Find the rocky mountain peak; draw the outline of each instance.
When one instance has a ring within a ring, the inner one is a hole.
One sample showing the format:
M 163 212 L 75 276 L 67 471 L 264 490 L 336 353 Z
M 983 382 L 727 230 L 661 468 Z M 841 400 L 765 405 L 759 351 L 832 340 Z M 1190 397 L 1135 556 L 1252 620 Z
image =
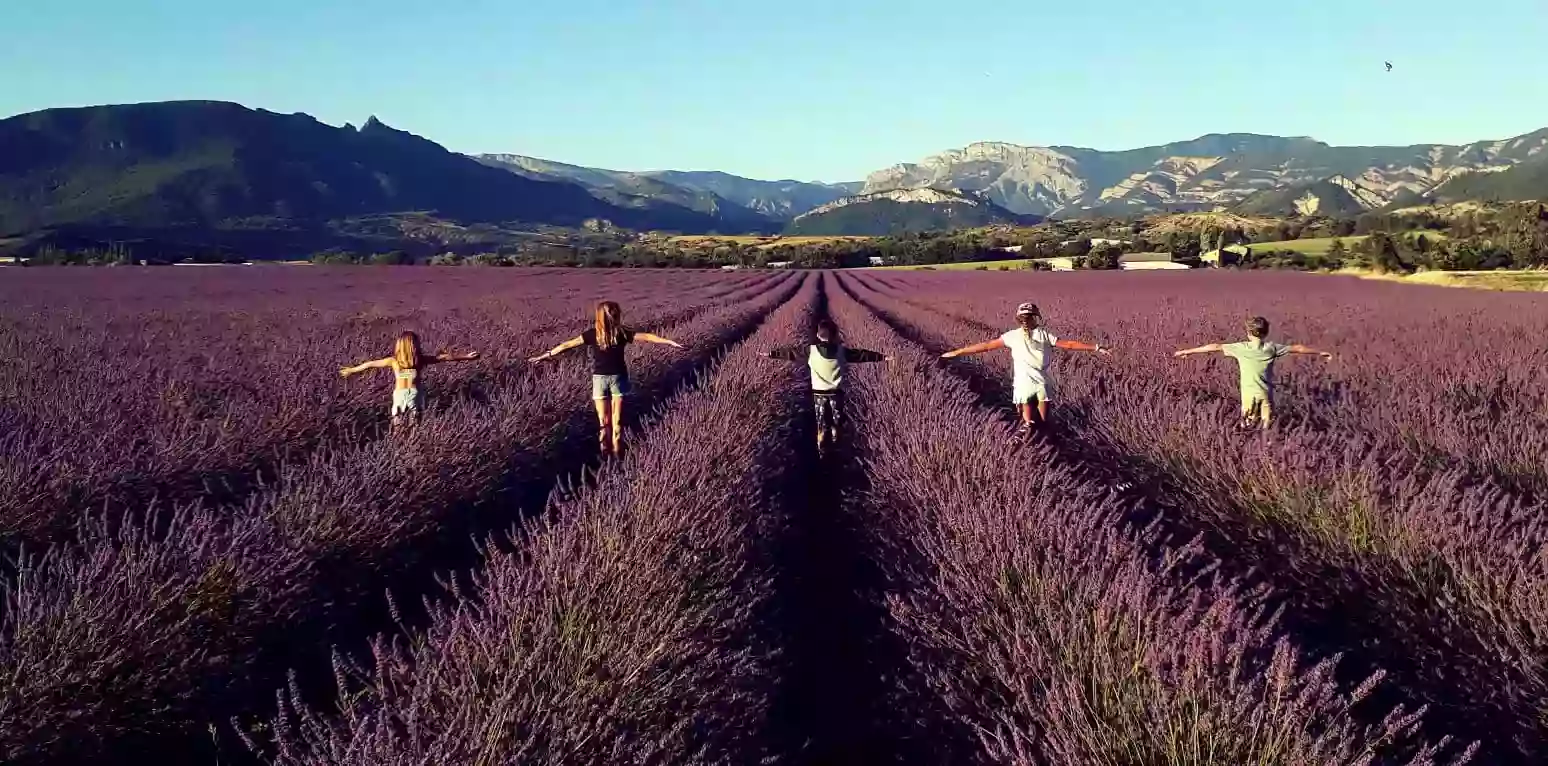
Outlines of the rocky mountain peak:
M 1505 170 L 1548 148 L 1548 130 L 1519 137 L 1462 146 L 1427 145 L 1403 147 L 1336 147 L 1309 137 L 1283 137 L 1244 133 L 1212 133 L 1189 141 L 1117 152 L 1065 147 L 1040 147 L 985 141 L 931 155 L 915 163 L 901 163 L 868 175 L 862 193 L 874 193 L 897 189 L 956 188 L 983 193 L 996 204 L 1017 213 L 1038 215 L 1127 214 L 1162 209 L 1225 209 L 1262 192 L 1330 181 L 1365 209 L 1380 207 L 1402 197 L 1425 194 L 1461 173 Z

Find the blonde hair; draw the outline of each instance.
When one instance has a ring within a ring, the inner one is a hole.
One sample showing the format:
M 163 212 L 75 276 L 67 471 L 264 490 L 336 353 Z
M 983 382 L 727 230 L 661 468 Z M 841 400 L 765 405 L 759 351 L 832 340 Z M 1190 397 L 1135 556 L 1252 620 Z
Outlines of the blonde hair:
M 624 331 L 621 319 L 622 315 L 621 308 L 615 301 L 601 301 L 596 307 L 594 324 L 596 337 L 596 343 L 599 348 L 606 349 L 616 344 L 622 343 Z
M 396 341 L 393 356 L 394 364 L 399 369 L 417 369 L 421 360 L 420 344 L 417 334 L 411 331 L 402 332 Z

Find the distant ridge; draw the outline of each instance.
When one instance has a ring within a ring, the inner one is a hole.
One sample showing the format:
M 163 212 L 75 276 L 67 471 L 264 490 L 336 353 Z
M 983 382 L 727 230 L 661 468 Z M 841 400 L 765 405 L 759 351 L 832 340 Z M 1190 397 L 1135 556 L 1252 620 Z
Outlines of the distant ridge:
M 486 154 L 477 156 L 479 162 L 537 180 L 574 183 L 582 185 L 596 197 L 615 206 L 644 211 L 656 220 L 683 220 L 689 228 L 727 233 L 772 233 L 778 231 L 783 223 L 748 208 L 728 201 L 714 193 L 673 185 L 652 175 L 588 168 L 513 154 Z
M 958 190 L 928 188 L 886 191 L 847 197 L 817 208 L 796 218 L 786 230 L 787 235 L 823 236 L 840 235 L 883 236 L 926 231 L 977 227 L 992 225 L 1032 225 L 1041 221 L 1041 217 L 1017 215 L 997 205 L 983 196 Z

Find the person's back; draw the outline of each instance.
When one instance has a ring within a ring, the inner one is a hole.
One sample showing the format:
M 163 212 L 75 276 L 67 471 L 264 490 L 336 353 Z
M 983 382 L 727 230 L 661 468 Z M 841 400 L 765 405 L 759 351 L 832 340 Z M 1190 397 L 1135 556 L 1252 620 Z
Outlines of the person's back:
M 1242 426 L 1268 428 L 1272 420 L 1274 397 L 1273 376 L 1275 361 L 1291 354 L 1317 354 L 1329 359 L 1332 355 L 1298 344 L 1280 344 L 1266 340 L 1270 325 L 1265 318 L 1254 316 L 1246 320 L 1247 340 L 1233 343 L 1211 344 L 1174 352 L 1176 358 L 1195 354 L 1220 352 L 1238 362 L 1241 400 Z
M 1042 315 L 1036 304 L 1027 302 L 1019 305 L 1016 311 L 1017 328 L 1008 331 L 993 340 L 964 347 L 943 353 L 940 358 L 949 359 L 964 355 L 981 353 L 1002 348 L 1009 349 L 1012 355 L 1012 402 L 1020 414 L 1024 429 L 1030 429 L 1034 422 L 1046 422 L 1053 387 L 1048 375 L 1048 364 L 1052 349 L 1057 348 L 1095 352 L 1103 355 L 1111 353 L 1099 344 L 1060 339 L 1042 325 Z
M 1016 381 L 1041 386 L 1047 384 L 1047 366 L 1050 356 L 1050 351 L 1058 345 L 1058 338 L 1044 327 L 1039 326 L 1034 328 L 1019 327 L 1006 332 L 1001 336 L 1001 340 L 1011 352 L 1013 364 L 1013 371 Z
M 887 357 L 875 351 L 847 348 L 840 342 L 837 327 L 832 321 L 824 319 L 817 324 L 815 341 L 807 346 L 803 353 L 798 349 L 775 349 L 766 354 L 769 358 L 799 361 L 804 358 L 809 368 L 815 415 L 818 422 L 817 436 L 820 449 L 829 438 L 836 438 L 838 426 L 842 419 L 844 374 L 849 363 L 864 363 L 885 361 Z
M 837 343 L 820 343 L 812 343 L 808 348 L 807 359 L 811 374 L 811 383 L 813 392 L 841 391 L 847 360 L 847 353 L 844 347 Z
M 1255 399 L 1272 402 L 1274 362 L 1290 353 L 1290 346 L 1273 342 L 1260 337 L 1251 337 L 1246 341 L 1224 344 L 1221 352 L 1237 361 L 1240 374 L 1240 388 L 1244 401 Z
M 603 454 L 619 452 L 622 444 L 624 400 L 632 391 L 625 352 L 627 346 L 636 341 L 682 347 L 677 342 L 653 333 L 631 330 L 623 324 L 622 308 L 615 301 L 601 301 L 596 306 L 592 324 L 579 335 L 558 345 L 546 352 L 528 359 L 534 363 L 552 358 L 571 349 L 583 346 L 589 348 L 592 365 L 592 396 L 599 423 L 599 449 Z
M 411 331 L 402 332 L 395 344 L 392 356 L 368 361 L 354 366 L 339 369 L 341 376 L 346 377 L 371 369 L 391 369 L 394 374 L 394 389 L 389 414 L 395 426 L 416 420 L 422 408 L 421 393 L 419 386 L 419 371 L 426 366 L 445 362 L 474 360 L 480 357 L 477 352 L 458 354 L 443 353 L 428 355 L 421 353 L 418 335 Z

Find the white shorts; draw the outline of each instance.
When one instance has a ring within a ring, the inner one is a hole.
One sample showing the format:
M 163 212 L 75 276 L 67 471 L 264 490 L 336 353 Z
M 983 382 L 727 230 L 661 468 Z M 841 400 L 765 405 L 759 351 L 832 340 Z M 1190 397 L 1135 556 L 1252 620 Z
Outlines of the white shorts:
M 420 410 L 420 397 L 418 388 L 406 388 L 404 389 L 395 389 L 393 394 L 390 415 L 395 417 L 400 415 L 415 414 Z
M 1020 405 L 1035 402 L 1049 402 L 1052 388 L 1051 384 L 1048 380 L 1036 381 L 1021 378 L 1015 378 L 1013 388 L 1013 404 Z

